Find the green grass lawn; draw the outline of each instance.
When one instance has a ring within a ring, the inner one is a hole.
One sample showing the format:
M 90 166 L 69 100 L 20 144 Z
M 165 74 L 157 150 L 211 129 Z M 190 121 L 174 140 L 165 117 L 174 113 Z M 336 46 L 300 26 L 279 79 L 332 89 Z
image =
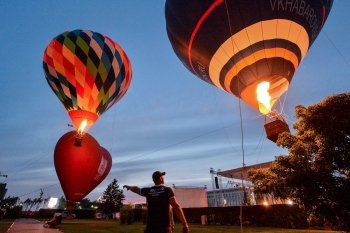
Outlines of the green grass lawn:
M 1 219 L 0 222 L 0 233 L 6 233 L 8 228 L 11 226 L 14 220 L 5 219 Z
M 63 220 L 62 224 L 59 225 L 58 228 L 65 233 L 82 233 L 80 232 L 89 233 L 143 233 L 144 225 L 140 223 L 134 223 L 131 225 L 122 225 L 118 222 L 113 220 L 75 220 Z M 201 225 L 190 225 L 191 233 L 239 233 L 240 231 L 239 226 L 223 226 Z M 244 227 L 242 232 L 249 233 L 330 233 L 336 231 L 304 230 L 281 229 L 279 228 L 252 227 Z M 177 224 L 175 228 L 175 233 L 181 233 L 182 229 L 180 224 Z

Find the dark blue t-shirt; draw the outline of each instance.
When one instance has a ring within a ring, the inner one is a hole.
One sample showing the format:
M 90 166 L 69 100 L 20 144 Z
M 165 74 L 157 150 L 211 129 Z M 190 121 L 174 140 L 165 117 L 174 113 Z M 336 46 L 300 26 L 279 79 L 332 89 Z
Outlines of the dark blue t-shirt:
M 170 215 L 169 217 L 170 200 L 174 195 L 173 190 L 169 187 L 162 185 L 155 186 L 147 188 L 141 188 L 141 195 L 146 197 L 148 207 L 147 222 L 147 229 L 165 229 L 170 226 Z

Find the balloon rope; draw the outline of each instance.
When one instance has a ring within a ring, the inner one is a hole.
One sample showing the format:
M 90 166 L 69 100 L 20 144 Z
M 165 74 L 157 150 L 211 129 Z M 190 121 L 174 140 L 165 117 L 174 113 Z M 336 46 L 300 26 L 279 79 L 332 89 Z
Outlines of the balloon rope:
M 324 28 L 321 32 L 323 33 L 321 34 L 324 34 L 327 39 L 337 52 L 343 60 L 346 65 L 350 68 L 350 64 L 344 55 L 341 51 L 335 44 L 331 39 L 325 30 Z
M 283 101 L 281 105 L 281 113 L 283 117 L 286 115 L 284 111 L 284 108 L 288 93 L 288 88 L 284 96 Z
M 242 161 L 241 180 L 241 184 L 243 191 L 243 200 L 241 201 L 240 210 L 240 225 L 241 233 L 243 233 L 243 205 L 245 201 L 246 196 L 245 193 L 245 189 L 243 175 L 245 171 L 245 160 L 244 145 L 243 124 L 242 115 L 241 104 L 241 100 L 239 97 L 239 104 L 240 122 L 241 140 L 242 157 Z
M 245 200 L 246 196 L 245 194 L 245 190 L 243 176 L 245 169 L 245 164 L 244 145 L 243 125 L 242 111 L 241 106 L 241 100 L 242 99 L 238 98 L 239 109 L 240 117 L 240 122 L 241 140 L 242 160 L 241 180 L 241 185 L 243 192 L 243 200 L 241 201 L 240 208 L 240 218 L 239 216 L 240 222 L 240 232 L 243 233 L 243 207 Z M 232 48 L 234 51 L 234 47 L 233 43 L 234 43 L 233 39 L 233 35 L 230 20 L 229 12 L 227 4 L 227 1 L 225 0 L 225 4 L 227 16 L 229 27 L 230 32 L 231 36 Z M 239 80 L 238 82 L 238 92 L 240 96 L 240 89 Z

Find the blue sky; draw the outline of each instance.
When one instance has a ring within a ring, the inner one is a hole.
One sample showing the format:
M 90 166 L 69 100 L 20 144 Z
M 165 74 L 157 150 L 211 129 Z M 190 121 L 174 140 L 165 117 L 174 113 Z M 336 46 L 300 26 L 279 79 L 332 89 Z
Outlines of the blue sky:
M 65 133 L 73 129 L 67 126 L 70 120 L 65 110 L 46 82 L 42 68 L 43 51 L 51 39 L 64 31 L 78 29 L 87 29 L 102 33 L 112 38 L 121 45 L 130 58 L 133 69 L 133 77 L 129 90 L 123 99 L 102 115 L 89 132 L 93 136 L 111 153 L 113 160 L 112 170 L 103 182 L 86 197 L 94 200 L 102 193 L 113 178 L 117 179 L 120 185 L 126 184 L 144 186 L 151 185 L 151 173 L 156 170 L 167 171 L 166 184 L 202 186 L 207 185 L 211 188 L 209 168 L 226 170 L 242 166 L 241 138 L 238 99 L 198 79 L 183 66 L 174 53 L 168 40 L 165 27 L 164 8 L 164 1 L 160 0 L 141 1 L 137 0 L 122 1 L 118 0 L 86 1 L 70 0 L 58 1 L 36 0 L 38 1 L 0 0 L 0 50 L 2 55 L 0 65 L 0 172 L 9 176 L 6 178 L 0 177 L 0 182 L 8 182 L 8 195 L 24 198 L 39 196 L 40 188 L 44 188 L 44 196 L 54 196 L 59 197 L 63 195 L 53 164 L 53 153 L 56 142 Z M 337 0 L 323 29 L 296 73 L 289 89 L 285 104 L 285 109 L 291 129 L 294 121 L 294 107 L 299 104 L 307 106 L 318 102 L 329 95 L 349 91 L 350 83 L 350 37 L 348 15 L 350 8 L 350 0 Z M 266 139 L 263 124 L 263 117 L 242 102 L 245 159 L 247 165 L 269 161 L 276 156 L 288 152 Z M 126 191 L 128 201 L 137 197 Z

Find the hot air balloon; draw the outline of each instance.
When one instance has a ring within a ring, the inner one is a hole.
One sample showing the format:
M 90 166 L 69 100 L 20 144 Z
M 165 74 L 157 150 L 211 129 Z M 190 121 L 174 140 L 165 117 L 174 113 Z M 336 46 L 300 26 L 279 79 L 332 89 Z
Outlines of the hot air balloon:
M 57 142 L 54 153 L 54 161 L 56 172 L 62 187 L 63 191 L 68 202 L 67 209 L 72 208 L 72 203 L 80 201 L 99 184 L 100 184 L 109 173 L 112 163 L 111 155 L 103 148 L 99 144 L 92 136 L 87 133 L 81 139 L 81 140 L 78 146 L 76 142 L 78 132 L 72 131 L 63 135 Z
M 264 114 L 268 114 L 276 102 L 288 89 L 295 72 L 322 28 L 328 16 L 334 0 L 304 0 L 300 1 L 272 0 L 167 0 L 165 6 L 166 27 L 170 42 L 177 56 L 188 69 L 199 78 L 242 99 L 247 104 Z
M 46 79 L 49 85 L 66 109 L 77 130 L 84 121 L 89 127 L 107 110 L 124 96 L 128 89 L 130 84 L 132 75 L 131 64 L 125 52 L 118 44 L 108 37 L 96 32 L 85 30 L 66 31 L 52 39 L 45 50 L 43 60 L 43 67 Z

